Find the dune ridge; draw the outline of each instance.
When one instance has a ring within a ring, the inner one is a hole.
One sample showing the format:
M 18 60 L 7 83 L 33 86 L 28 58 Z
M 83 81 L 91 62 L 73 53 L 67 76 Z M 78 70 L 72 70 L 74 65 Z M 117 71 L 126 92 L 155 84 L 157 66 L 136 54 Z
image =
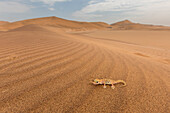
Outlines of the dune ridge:
M 0 31 L 7 31 L 21 27 L 29 25 L 33 25 L 46 26 L 54 27 L 64 31 L 83 31 L 100 30 L 135 30 L 161 30 L 165 31 L 166 30 L 170 30 L 170 27 L 165 26 L 151 25 L 144 24 L 134 23 L 128 20 L 126 20 L 111 24 L 110 25 L 106 23 L 102 22 L 81 22 L 69 20 L 64 19 L 53 16 L 51 17 L 47 17 L 37 18 L 25 20 L 9 23 L 1 24 L 0 22 Z M 3 21 L 2 23 L 4 23 Z
M 5 31 L 6 31 L 20 27 L 24 26 L 25 25 L 35 24 L 38 25 L 51 26 L 56 27 L 62 29 L 76 30 L 74 31 L 79 30 L 88 30 L 99 29 L 103 29 L 109 26 L 109 25 L 103 22 L 80 22 L 68 20 L 63 19 L 56 17 L 46 17 L 42 18 L 38 18 L 25 20 L 11 23 L 10 24 L 2 25 L 0 30 Z

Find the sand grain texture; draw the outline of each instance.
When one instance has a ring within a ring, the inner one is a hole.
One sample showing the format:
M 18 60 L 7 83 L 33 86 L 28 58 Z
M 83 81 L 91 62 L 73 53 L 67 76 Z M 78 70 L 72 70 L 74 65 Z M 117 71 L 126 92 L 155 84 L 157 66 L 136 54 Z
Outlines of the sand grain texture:
M 170 38 L 169 40 L 170 32 L 168 31 L 106 31 L 108 30 L 85 32 L 71 32 L 67 33 L 53 26 L 34 25 L 30 24 L 5 32 L 0 33 L 0 113 L 10 113 L 14 112 L 19 113 L 36 112 L 52 113 L 56 112 L 61 113 L 67 112 L 72 113 L 80 112 L 93 113 L 105 112 L 108 113 L 169 113 L 169 96 L 170 55 Z M 118 84 L 114 90 L 112 90 L 109 85 L 105 90 L 102 86 L 95 86 L 90 84 L 90 80 L 95 78 L 108 78 L 117 80 L 120 79 L 126 81 L 127 85 L 126 87 L 121 87 Z

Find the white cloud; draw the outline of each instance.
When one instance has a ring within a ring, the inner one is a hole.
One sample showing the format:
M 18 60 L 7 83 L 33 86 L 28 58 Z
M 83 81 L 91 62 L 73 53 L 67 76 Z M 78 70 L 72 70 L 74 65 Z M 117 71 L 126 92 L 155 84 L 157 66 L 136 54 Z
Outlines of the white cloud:
M 92 16 L 95 15 L 100 15 L 101 18 L 102 14 L 104 16 L 106 12 L 116 12 L 123 13 L 129 15 L 131 13 L 135 14 L 131 16 L 133 16 L 141 14 L 142 15 L 146 15 L 146 14 L 151 17 L 152 17 L 152 13 L 155 13 L 155 16 L 156 15 L 162 15 L 162 13 L 168 17 L 168 15 L 170 11 L 170 7 L 167 6 L 170 6 L 170 0 L 92 0 L 90 1 L 89 1 L 87 6 L 83 7 L 82 9 L 73 13 L 73 16 L 76 17 L 83 17 L 83 15 L 84 15 L 92 18 L 96 16 Z M 164 12 L 160 12 L 163 10 L 164 10 Z M 157 12 L 159 13 L 156 14 L 156 11 Z M 80 15 L 82 16 L 79 16 Z
M 0 13 L 22 13 L 27 12 L 33 7 L 31 6 L 30 6 L 17 2 L 4 1 L 0 1 Z
M 141 7 L 149 5 L 154 5 L 154 4 L 166 1 L 168 0 L 91 0 L 86 7 L 82 8 L 81 11 L 81 12 L 86 13 L 100 12 L 111 11 L 123 11 L 129 9 L 133 9 L 139 7 Z
M 63 2 L 70 1 L 72 0 L 30 0 L 33 2 L 43 2 L 45 4 L 51 5 L 51 6 L 55 4 L 53 3 L 59 2 Z
M 74 15 L 72 16 L 85 19 L 95 18 L 98 17 L 102 17 L 104 15 L 96 14 L 89 14 L 83 13 L 80 11 L 78 11 L 72 14 Z
M 145 7 L 141 7 L 137 8 L 137 10 L 133 12 L 132 11 L 132 15 L 138 15 L 140 16 L 136 16 L 136 19 L 134 19 L 140 22 L 148 23 L 153 24 L 157 24 L 170 25 L 170 1 L 166 1 L 166 2 L 155 3 L 154 5 L 146 5 Z M 131 13 L 130 11 L 129 13 Z
M 56 9 L 52 8 L 47 8 L 51 11 L 54 11 Z

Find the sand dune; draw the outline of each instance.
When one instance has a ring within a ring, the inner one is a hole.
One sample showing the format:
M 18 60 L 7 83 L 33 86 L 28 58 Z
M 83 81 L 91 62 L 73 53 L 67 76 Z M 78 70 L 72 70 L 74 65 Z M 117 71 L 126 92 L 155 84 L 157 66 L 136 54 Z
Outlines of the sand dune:
M 6 21 L 0 21 L 0 32 L 4 31 L 3 25 L 10 23 Z
M 109 113 L 169 113 L 169 91 L 170 60 L 169 41 L 170 31 L 116 31 L 104 30 L 84 32 L 68 32 L 60 31 L 58 27 L 49 25 L 25 25 L 18 23 L 11 24 L 18 27 L 12 27 L 8 25 L 8 29 L 16 28 L 7 32 L 1 32 L 0 36 L 0 110 L 2 113 L 9 112 L 23 113 L 28 112 L 52 112 L 62 113 L 66 112 L 79 113 L 83 112 L 94 113 L 104 112 Z M 102 86 L 93 86 L 89 81 L 95 78 L 108 78 L 117 80 L 120 79 L 126 81 L 127 85 L 126 87 L 122 87 L 118 84 L 114 90 L 108 86 L 105 90 Z M 75 27 L 81 24 L 75 23 Z M 93 27 L 90 23 L 89 28 Z
M 16 22 L 14 22 L 9 24 L 1 25 L 0 27 L 0 31 L 6 31 L 20 27 L 24 26 L 25 25 L 35 24 L 38 25 L 43 25 L 57 27 L 61 29 L 71 30 L 72 32 L 72 30 L 76 31 L 79 30 L 77 31 L 87 30 L 104 29 L 111 25 L 109 25 L 103 22 L 80 22 L 67 20 L 56 17 L 45 17 L 43 18 L 30 19 Z
M 158 25 L 160 26 L 156 25 L 150 25 L 144 24 L 134 23 L 128 20 L 126 20 L 112 24 L 111 25 L 112 29 L 115 30 L 170 30 L 170 27 L 162 26 Z
M 0 25 L 3 25 L 8 23 L 10 22 L 4 21 L 0 21 Z
M 56 17 L 52 16 L 54 17 L 49 17 L 39 18 L 31 19 L 20 21 L 10 23 L 4 22 L 0 22 L 0 31 L 7 31 L 18 28 L 29 25 L 34 25 L 43 26 L 54 27 L 64 31 L 72 31 L 70 32 L 77 31 L 83 31 L 106 30 L 164 30 L 162 31 L 168 30 L 169 32 L 170 28 L 170 27 L 163 26 L 151 25 L 144 24 L 134 23 L 128 20 L 126 20 L 109 25 L 109 24 L 102 22 L 80 22 L 69 20 L 64 19 Z M 1 24 L 2 23 L 4 24 Z

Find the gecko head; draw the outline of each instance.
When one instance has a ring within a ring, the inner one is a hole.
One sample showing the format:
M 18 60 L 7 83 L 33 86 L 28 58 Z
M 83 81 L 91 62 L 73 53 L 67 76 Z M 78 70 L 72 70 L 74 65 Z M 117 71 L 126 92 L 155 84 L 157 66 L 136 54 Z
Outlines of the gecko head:
M 100 84 L 101 79 L 100 81 L 100 79 L 95 79 L 91 82 L 96 85 L 99 84 Z

